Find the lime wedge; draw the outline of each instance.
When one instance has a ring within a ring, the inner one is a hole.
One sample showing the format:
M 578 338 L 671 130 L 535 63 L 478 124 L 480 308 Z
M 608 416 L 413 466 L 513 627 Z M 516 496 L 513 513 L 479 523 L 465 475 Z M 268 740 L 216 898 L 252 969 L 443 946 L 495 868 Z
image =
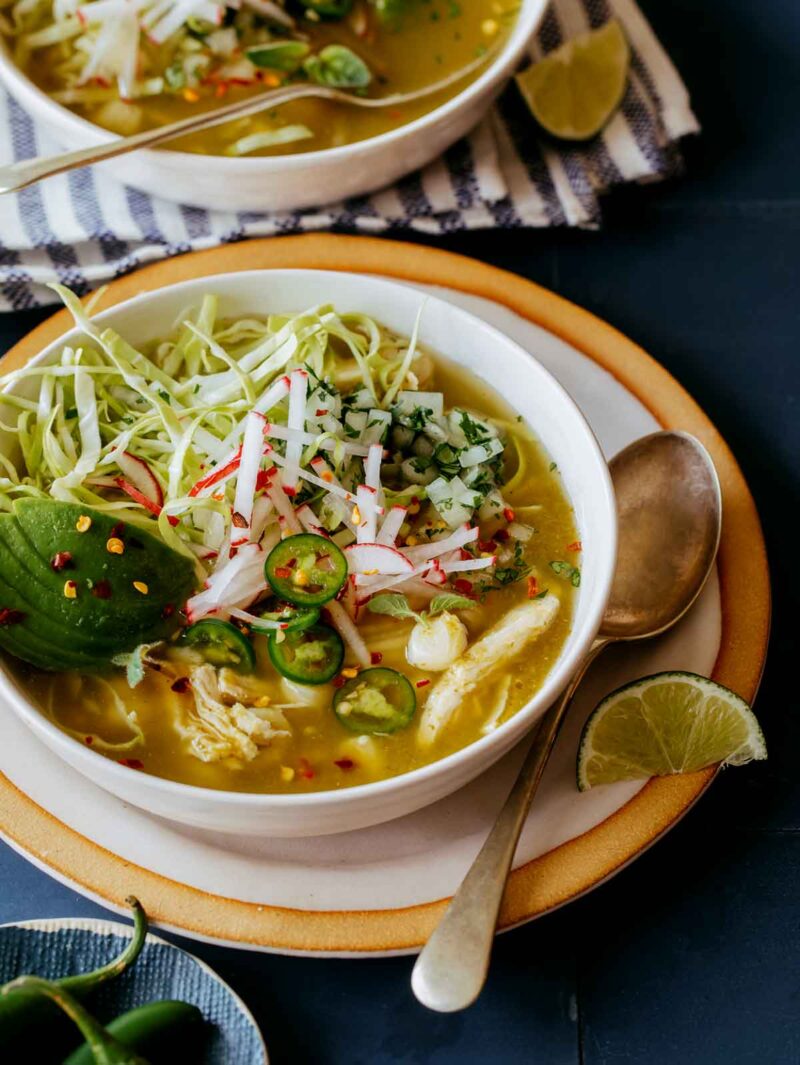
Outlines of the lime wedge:
M 586 722 L 582 733 L 577 762 L 578 788 L 583 791 L 600 784 L 696 771 L 717 763 L 740 765 L 767 757 L 765 741 L 756 717 L 743 698 L 711 680 L 688 672 L 664 672 L 634 682 L 618 689 L 602 700 Z
M 556 137 L 567 140 L 580 141 L 593 137 L 602 129 L 619 106 L 626 88 L 630 56 L 628 43 L 620 24 L 615 20 L 611 20 L 598 29 L 573 38 L 515 77 L 518 86 L 531 112 L 542 127 Z

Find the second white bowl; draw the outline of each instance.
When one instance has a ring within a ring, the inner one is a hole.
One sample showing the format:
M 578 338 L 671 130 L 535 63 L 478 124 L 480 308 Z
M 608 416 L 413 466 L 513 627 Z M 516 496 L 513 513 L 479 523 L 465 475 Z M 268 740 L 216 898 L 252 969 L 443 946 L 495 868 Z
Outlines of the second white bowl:
M 544 14 L 548 0 L 523 0 L 514 28 L 506 44 L 476 80 L 443 105 L 400 128 L 356 143 L 321 151 L 269 157 L 237 158 L 162 150 L 143 150 L 100 164 L 105 171 L 130 186 L 167 200 L 221 211 L 284 211 L 316 206 L 370 193 L 427 164 L 475 126 L 504 86 Z M 0 80 L 23 108 L 66 149 L 85 148 L 115 139 L 115 135 L 83 118 L 51 99 L 14 64 L 0 39 Z

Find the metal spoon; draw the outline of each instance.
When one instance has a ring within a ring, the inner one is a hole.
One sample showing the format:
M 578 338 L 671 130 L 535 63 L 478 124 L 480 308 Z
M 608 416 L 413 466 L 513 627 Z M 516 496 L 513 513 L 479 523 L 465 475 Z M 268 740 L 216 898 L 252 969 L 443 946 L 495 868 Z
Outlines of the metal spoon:
M 576 689 L 590 664 L 609 643 L 653 637 L 673 626 L 695 602 L 713 567 L 721 531 L 721 494 L 714 466 L 705 448 L 689 434 L 666 431 L 643 438 L 622 451 L 610 463 L 619 517 L 619 551 L 614 581 L 599 634 L 563 695 L 543 718 L 516 781 L 486 841 L 442 919 L 418 957 L 412 976 L 412 988 L 418 1000 L 431 1009 L 446 1013 L 463 1009 L 476 1001 L 485 981 L 501 902 L 519 836 L 560 727 Z
M 85 148 L 53 156 L 20 161 L 0 168 L 0 193 L 16 192 L 45 178 L 100 162 L 139 149 L 153 146 L 176 137 L 199 131 L 234 118 L 248 115 L 298 99 L 315 98 L 338 102 L 359 108 L 380 109 L 402 106 L 425 98 L 447 89 L 487 64 L 495 51 L 490 50 L 446 77 L 415 91 L 374 98 L 357 96 L 350 92 L 308 83 L 287 86 L 253 96 L 159 127 Z

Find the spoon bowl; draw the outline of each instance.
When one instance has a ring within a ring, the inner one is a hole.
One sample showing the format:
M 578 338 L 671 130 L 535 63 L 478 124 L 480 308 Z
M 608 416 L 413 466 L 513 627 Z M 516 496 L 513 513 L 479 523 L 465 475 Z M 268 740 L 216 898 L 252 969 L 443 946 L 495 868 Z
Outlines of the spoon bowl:
M 718 550 L 721 528 L 721 495 L 716 472 L 705 449 L 690 435 L 680 432 L 661 432 L 636 440 L 609 463 L 617 499 L 619 540 L 616 572 L 601 628 L 602 635 L 612 639 L 627 640 L 648 638 L 666 630 L 678 621 L 695 601 L 706 582 Z
M 618 454 L 609 464 L 618 508 L 618 547 L 617 566 L 599 635 L 564 693 L 542 719 L 512 789 L 490 833 L 442 919 L 418 957 L 412 975 L 412 989 L 421 1003 L 438 1012 L 454 1012 L 473 1004 L 485 982 L 500 906 L 520 833 L 571 700 L 588 667 L 606 646 L 615 642 L 642 639 L 662 634 L 684 616 L 698 597 L 712 569 L 720 541 L 722 511 L 719 483 L 711 458 L 701 443 L 686 433 L 665 431 L 638 440 Z

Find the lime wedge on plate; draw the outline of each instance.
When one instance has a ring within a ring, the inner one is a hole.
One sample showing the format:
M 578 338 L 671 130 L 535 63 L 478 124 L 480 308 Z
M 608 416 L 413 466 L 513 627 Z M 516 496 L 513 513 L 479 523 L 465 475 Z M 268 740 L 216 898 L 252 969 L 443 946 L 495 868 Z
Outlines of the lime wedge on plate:
M 560 139 L 580 141 L 593 137 L 603 128 L 620 104 L 626 89 L 630 55 L 628 43 L 620 24 L 615 20 L 611 20 L 598 29 L 571 39 L 516 76 L 518 86 L 531 112 L 545 130 Z
M 588 719 L 582 733 L 577 762 L 578 788 L 583 791 L 600 784 L 696 771 L 717 763 L 740 765 L 767 757 L 765 741 L 756 717 L 746 702 L 733 692 L 707 678 L 688 672 L 664 672 L 625 685 L 603 699 Z

